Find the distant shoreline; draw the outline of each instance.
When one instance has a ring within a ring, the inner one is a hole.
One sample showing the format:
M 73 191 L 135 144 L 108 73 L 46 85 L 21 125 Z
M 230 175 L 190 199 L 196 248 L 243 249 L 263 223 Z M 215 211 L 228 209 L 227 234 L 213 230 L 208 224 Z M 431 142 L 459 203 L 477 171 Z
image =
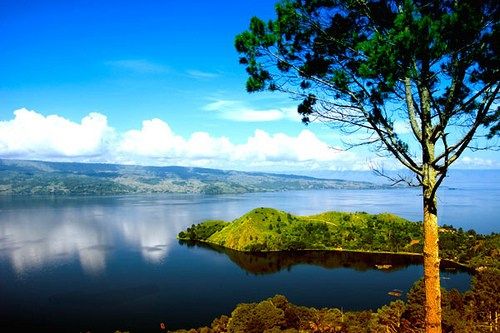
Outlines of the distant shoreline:
M 375 184 L 370 182 L 338 179 L 326 179 L 287 174 L 256 172 L 249 172 L 192 167 L 168 166 L 141 166 L 110 164 L 53 162 L 13 160 L 0 159 L 0 195 L 114 195 L 137 194 L 170 193 L 203 194 L 232 194 L 276 192 L 296 190 L 375 189 L 389 188 L 389 186 Z

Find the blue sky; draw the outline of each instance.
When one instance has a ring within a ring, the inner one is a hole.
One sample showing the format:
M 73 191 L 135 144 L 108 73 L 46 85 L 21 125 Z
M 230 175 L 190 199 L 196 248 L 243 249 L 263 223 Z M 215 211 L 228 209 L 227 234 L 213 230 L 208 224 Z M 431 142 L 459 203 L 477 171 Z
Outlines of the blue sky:
M 247 94 L 244 89 L 246 76 L 233 45 L 235 35 L 245 30 L 251 17 L 272 18 L 274 14 L 274 1 L 231 1 L 227 0 L 201 1 L 46 1 L 0 0 L 0 145 L 0 158 L 17 158 L 74 161 L 133 163 L 163 165 L 193 165 L 235 169 L 274 170 L 291 170 L 295 168 L 338 169 L 364 169 L 370 164 L 385 160 L 366 150 L 342 151 L 341 135 L 320 124 L 302 125 L 295 111 L 295 102 L 282 95 L 272 94 Z M 500 167 L 499 152 L 480 152 L 473 154 L 466 152 L 462 167 Z

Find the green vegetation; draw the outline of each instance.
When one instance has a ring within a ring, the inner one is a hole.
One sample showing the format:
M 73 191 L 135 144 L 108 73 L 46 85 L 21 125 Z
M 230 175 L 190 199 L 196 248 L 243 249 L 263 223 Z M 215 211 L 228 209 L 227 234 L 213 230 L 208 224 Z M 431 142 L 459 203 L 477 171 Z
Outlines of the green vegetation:
M 296 216 L 274 209 L 261 207 L 249 212 L 231 222 L 217 221 L 208 221 L 192 226 L 179 234 L 178 238 L 182 240 L 203 242 L 239 251 L 252 252 L 284 251 L 295 250 L 342 250 L 376 252 L 397 252 L 421 254 L 422 250 L 422 223 L 412 222 L 388 213 L 374 215 L 363 212 L 350 213 L 336 212 L 327 212 L 310 216 Z M 500 268 L 499 263 L 500 234 L 480 235 L 471 230 L 466 232 L 446 225 L 440 231 L 441 258 L 477 268 L 484 266 Z
M 290 333 L 307 332 L 321 333 L 334 332 L 353 333 L 396 332 L 407 333 L 424 332 L 424 296 L 423 281 L 417 281 L 407 294 L 406 301 L 397 300 L 374 311 L 343 312 L 341 309 L 331 308 L 316 309 L 292 304 L 283 295 L 277 295 L 258 303 L 239 304 L 232 312 L 230 316 L 222 316 L 214 320 L 210 327 L 203 327 L 196 329 L 174 331 L 178 333 L 194 333 L 245 332 L 249 333 L 266 332 L 286 332 Z M 497 321 L 500 308 L 500 294 L 498 290 L 500 282 L 500 274 L 491 270 L 476 274 L 473 278 L 471 290 L 461 294 L 456 290 L 442 290 L 443 332 L 466 333 L 497 332 L 500 327 Z
M 179 167 L 174 166 L 163 167 L 130 166 L 124 165 L 46 162 L 36 161 L 4 160 L 0 159 L 0 195 L 107 195 L 137 193 L 193 193 L 214 194 L 260 192 L 312 189 L 346 189 L 378 188 L 373 183 L 328 179 L 320 179 L 302 176 L 217 170 L 215 169 Z
M 417 252 L 421 251 L 421 227 L 420 223 L 411 222 L 391 214 L 383 214 L 373 215 L 362 212 L 353 213 L 330 212 L 309 216 L 295 216 L 285 212 L 270 208 L 257 208 L 230 223 L 223 225 L 221 221 L 217 222 L 220 229 L 216 231 L 212 227 L 215 221 L 206 221 L 179 234 L 179 239 L 201 241 L 241 251 L 271 251 L 317 249 L 337 249 L 375 251 L 394 251 Z M 215 231 L 210 234 L 203 232 L 203 237 L 199 237 L 193 230 L 207 228 Z
M 484 235 L 478 234 L 473 230 L 464 231 L 461 228 L 457 229 L 451 226 L 444 225 L 440 230 L 439 238 L 440 250 L 440 254 L 441 258 L 452 260 L 456 262 L 463 263 L 475 268 L 493 267 L 500 270 L 500 234 L 494 233 L 490 235 Z
M 206 220 L 203 224 L 193 225 L 187 228 L 186 232 L 181 231 L 179 234 L 179 238 L 184 239 L 206 239 L 215 233 L 221 230 L 230 223 L 219 220 Z
M 393 236 L 397 233 L 393 229 L 401 230 L 403 225 L 409 230 L 413 230 L 413 234 L 417 235 L 419 226 L 391 214 L 371 215 L 364 213 L 346 213 L 330 212 L 312 216 L 302 217 L 295 216 L 269 208 L 260 208 L 252 211 L 238 219 L 218 233 L 210 237 L 208 241 L 242 251 L 264 251 L 314 249 L 340 249 L 378 251 L 392 251 L 396 248 L 402 249 L 411 244 L 411 240 Z
M 188 232 L 180 232 L 179 239 L 201 241 L 241 251 L 270 251 L 316 249 L 340 249 L 374 251 L 396 251 L 417 252 L 421 249 L 420 244 L 420 224 L 408 221 L 391 214 L 371 215 L 363 212 L 353 213 L 329 212 L 311 216 L 295 216 L 288 213 L 270 208 L 258 208 L 225 225 L 221 229 L 210 234 L 204 233 L 207 237 L 191 237 Z M 208 221 L 201 224 L 196 228 L 202 228 L 205 224 L 212 225 L 214 221 Z

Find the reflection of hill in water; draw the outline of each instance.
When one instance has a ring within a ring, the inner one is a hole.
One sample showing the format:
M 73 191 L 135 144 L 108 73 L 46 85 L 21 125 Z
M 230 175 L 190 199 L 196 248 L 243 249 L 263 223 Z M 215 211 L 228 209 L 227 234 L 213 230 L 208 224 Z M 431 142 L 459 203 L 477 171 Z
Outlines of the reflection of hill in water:
M 422 256 L 416 255 L 370 253 L 339 251 L 327 251 L 313 250 L 293 251 L 271 252 L 242 252 L 208 244 L 182 241 L 179 242 L 188 246 L 194 246 L 222 253 L 228 256 L 230 260 L 246 271 L 253 274 L 269 274 L 276 273 L 285 269 L 289 269 L 293 266 L 303 264 L 315 265 L 330 269 L 339 268 L 351 268 L 360 271 L 364 271 L 374 269 L 378 269 L 389 272 L 398 270 L 406 267 L 410 265 L 417 265 L 422 264 Z M 442 261 L 442 268 L 447 268 L 458 269 L 458 266 L 448 262 Z
M 392 255 L 331 251 L 310 251 L 278 252 L 258 253 L 252 254 L 231 250 L 224 250 L 231 260 L 247 271 L 254 274 L 265 274 L 278 272 L 284 269 L 288 269 L 295 265 L 304 264 L 314 265 L 324 267 L 329 269 L 346 267 L 361 271 L 376 269 L 376 265 L 392 265 L 383 269 L 387 271 L 396 270 L 407 266 L 411 264 L 419 264 L 421 260 L 418 256 L 395 256 L 394 259 Z

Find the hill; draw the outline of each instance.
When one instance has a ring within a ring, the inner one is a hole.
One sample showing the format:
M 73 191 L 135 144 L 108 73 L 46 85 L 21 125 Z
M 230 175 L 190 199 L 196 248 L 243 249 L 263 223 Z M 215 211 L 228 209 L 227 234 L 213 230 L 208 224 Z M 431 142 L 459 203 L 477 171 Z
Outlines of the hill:
M 270 208 L 261 207 L 251 211 L 231 222 L 212 220 L 194 225 L 179 233 L 178 238 L 187 241 L 195 241 L 223 247 L 238 251 L 251 252 L 285 251 L 296 250 L 343 250 L 367 252 L 400 253 L 422 254 L 422 226 L 420 222 L 412 222 L 392 214 L 386 213 L 374 215 L 363 212 L 350 213 L 340 212 L 329 212 L 308 216 L 297 216 Z M 471 230 L 465 231 L 444 225 L 440 230 L 440 257 L 475 268 L 484 267 L 494 267 L 500 270 L 500 234 L 480 235 Z
M 231 171 L 203 168 L 172 166 L 160 167 L 108 164 L 72 163 L 11 160 L 0 159 L 0 194 L 27 195 L 44 195 L 48 194 L 65 195 L 93 195 L 139 193 L 197 193 L 214 194 L 260 192 L 315 189 L 357 189 L 376 188 L 381 187 L 368 182 L 349 181 L 336 179 L 320 179 L 311 177 L 282 174 Z
M 408 221 L 392 214 L 383 214 L 373 215 L 362 212 L 352 213 L 330 212 L 309 216 L 295 216 L 288 213 L 270 208 L 256 208 L 230 223 L 222 221 L 207 221 L 199 225 L 190 227 L 186 231 L 179 234 L 180 239 L 202 241 L 240 251 L 272 251 L 306 249 L 341 249 L 375 251 L 396 251 L 417 252 L 420 248 L 421 224 Z

